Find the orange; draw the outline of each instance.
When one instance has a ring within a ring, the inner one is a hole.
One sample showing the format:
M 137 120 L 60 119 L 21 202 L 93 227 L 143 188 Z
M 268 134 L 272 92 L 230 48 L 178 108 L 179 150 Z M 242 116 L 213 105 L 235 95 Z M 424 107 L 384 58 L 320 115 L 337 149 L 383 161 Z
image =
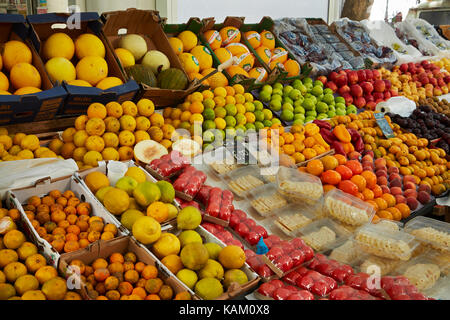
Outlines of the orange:
M 388 207 L 391 207 L 395 206 L 396 202 L 396 201 L 395 197 L 391 194 L 387 193 L 384 193 L 382 196 L 382 197 L 387 203 Z
M 166 204 L 162 202 L 158 201 L 157 201 L 148 206 L 147 211 L 147 215 L 152 217 L 160 223 L 165 221 L 168 217 L 168 208 Z
M 17 63 L 12 69 L 10 73 L 10 78 L 12 86 L 16 89 L 25 88 L 23 87 L 28 87 L 41 88 L 41 77 L 38 71 L 34 66 L 29 63 Z
M 125 281 L 130 282 L 132 284 L 137 283 L 139 279 L 139 273 L 135 270 L 129 270 L 125 272 L 124 277 Z
M 410 215 L 410 209 L 407 204 L 403 203 L 398 203 L 400 204 L 396 204 L 395 207 L 396 208 L 400 211 L 403 219 L 408 218 Z
M 146 265 L 142 271 L 141 275 L 144 279 L 148 280 L 149 279 L 153 279 L 157 277 L 158 273 L 158 271 L 156 267 L 151 265 Z
M 315 144 L 316 146 L 316 141 L 313 137 L 309 137 L 307 138 L 306 138 L 303 142 L 305 146 L 305 147 L 310 148 L 312 148 Z
M 324 167 L 321 161 L 316 159 L 317 160 L 312 160 L 308 162 L 306 168 L 308 173 L 318 176 L 320 176 L 322 173 L 324 169 Z
M 377 214 L 380 218 L 384 219 L 393 220 L 393 218 L 392 214 L 388 211 L 384 210 L 381 210 L 377 212 Z
M 286 144 L 282 146 L 283 152 L 288 155 L 293 155 L 295 152 L 295 147 L 293 145 L 289 144 Z
M 334 185 L 338 185 L 341 181 L 341 175 L 336 171 L 332 170 L 328 170 L 324 172 L 323 172 L 321 176 L 321 179 L 324 184 Z
M 373 207 L 375 211 L 378 211 L 378 206 L 375 201 L 371 200 L 366 200 L 365 202 Z
M 191 103 L 189 109 L 192 114 L 197 113 L 202 113 L 204 111 L 204 107 L 201 101 L 195 101 Z
M 130 295 L 131 294 L 133 290 L 133 286 L 128 282 L 124 281 L 126 282 L 121 282 L 119 285 L 118 290 L 122 296 L 126 295 Z
M 373 191 L 375 199 L 376 198 L 378 198 L 382 196 L 383 194 L 382 188 L 378 185 L 376 185 L 371 188 L 372 192 Z
M 352 172 L 354 175 L 358 175 L 362 173 L 363 169 L 362 168 L 362 164 L 357 160 L 349 160 L 348 162 L 347 160 L 346 166 L 352 170 Z
M 317 157 L 317 153 L 314 149 L 310 148 L 305 148 L 302 153 L 303 153 L 304 157 L 305 155 L 306 160 L 309 160 L 315 157 L 316 155 Z
M 336 188 L 334 185 L 326 184 L 324 185 L 323 186 L 323 192 L 325 193 L 331 190 Z
M 337 159 L 339 165 L 343 165 L 346 164 L 347 160 L 347 158 L 343 155 L 339 154 L 335 154 L 333 157 Z
M 402 214 L 399 209 L 394 207 L 389 207 L 391 208 L 387 208 L 386 211 L 390 212 L 392 214 L 393 220 L 400 221 L 402 218 Z
M 374 198 L 374 192 L 371 190 L 367 188 L 362 191 L 362 194 L 364 198 L 364 200 L 373 200 Z
M 361 176 L 366 180 L 366 184 L 367 188 L 368 188 L 372 189 L 377 183 L 377 178 L 375 174 L 373 172 L 369 171 L 366 170 L 361 173 Z
M 145 267 L 146 265 L 142 262 L 137 262 L 135 265 L 135 270 L 139 273 L 141 273 Z
M 285 139 L 285 143 L 290 144 L 294 141 L 294 135 L 292 133 L 286 132 L 287 133 L 283 133 L 283 138 Z
M 107 115 L 107 109 L 103 104 L 99 103 L 93 103 L 88 107 L 87 114 L 88 118 L 96 118 L 105 119 Z
M 338 160 L 333 156 L 326 156 L 321 159 L 321 160 L 323 164 L 324 168 L 324 170 L 334 170 L 339 164 Z
M 341 179 L 343 180 L 347 180 L 351 179 L 352 175 L 353 175 L 351 170 L 347 167 L 344 165 L 338 165 L 338 167 L 334 170 L 336 171 L 341 175 Z
M 67 241 L 64 247 L 64 252 L 68 253 L 69 252 L 77 251 L 79 249 L 79 245 L 77 241 L 73 240 L 69 240 L 71 241 Z
M 108 263 L 105 259 L 101 258 L 97 258 L 92 264 L 92 266 L 94 269 L 95 270 L 99 269 L 103 269 L 107 268 L 108 264 Z
M 374 199 L 374 200 L 377 205 L 380 211 L 381 210 L 385 210 L 388 206 L 387 202 L 381 197 L 377 198 Z
M 359 193 L 366 189 L 366 181 L 364 177 L 360 175 L 355 175 L 349 180 L 356 184 L 357 185 Z

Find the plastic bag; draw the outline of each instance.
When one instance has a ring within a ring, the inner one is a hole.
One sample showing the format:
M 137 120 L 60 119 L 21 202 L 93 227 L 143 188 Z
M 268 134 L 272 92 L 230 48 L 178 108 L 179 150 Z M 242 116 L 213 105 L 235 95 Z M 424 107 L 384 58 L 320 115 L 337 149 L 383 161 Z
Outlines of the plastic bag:
M 34 185 L 37 180 L 48 177 L 52 179 L 65 176 L 71 175 L 79 169 L 76 163 L 73 159 L 65 160 L 53 158 L 46 158 L 42 159 L 38 159 L 22 160 L 3 162 L 0 165 L 0 195 L 2 200 L 8 190 L 31 186 Z
M 409 117 L 416 108 L 416 104 L 413 101 L 402 96 L 398 96 L 390 98 L 386 101 L 378 103 L 376 107 L 376 111 L 379 111 L 383 113 L 388 113 L 388 112 L 397 114 L 403 117 Z

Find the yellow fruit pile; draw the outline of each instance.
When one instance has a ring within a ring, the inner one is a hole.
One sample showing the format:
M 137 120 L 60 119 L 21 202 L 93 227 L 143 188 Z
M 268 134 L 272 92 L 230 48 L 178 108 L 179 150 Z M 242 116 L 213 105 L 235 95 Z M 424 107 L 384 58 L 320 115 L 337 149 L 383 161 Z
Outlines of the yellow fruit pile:
M 201 79 L 212 72 L 216 70 L 213 66 L 213 59 L 210 51 L 206 47 L 199 44 L 198 41 L 198 37 L 191 31 L 187 30 L 180 33 L 178 36 L 169 38 L 169 41 L 173 49 L 178 56 L 190 80 L 197 79 Z M 214 88 L 218 86 L 224 86 L 228 85 L 228 80 L 222 72 L 218 72 L 208 79 L 201 82 L 205 85 L 208 85 Z
M 430 61 L 430 62 L 434 64 L 440 68 L 442 69 L 443 67 L 446 71 L 450 72 L 450 59 L 445 57 L 440 60 Z
M 24 42 L 13 40 L 5 43 L 0 58 L 0 68 L 3 72 L 0 71 L 0 95 L 11 95 L 11 91 L 15 95 L 21 95 L 34 93 L 42 91 L 41 86 L 42 82 L 40 73 L 32 64 L 32 54 L 30 49 Z
M 29 159 L 38 158 L 56 158 L 57 154 L 51 149 L 55 147 L 54 143 L 49 146 L 49 148 L 40 146 L 40 142 L 37 136 L 33 135 L 27 135 L 23 133 L 19 133 L 8 135 L 8 132 L 6 128 L 0 128 L 0 155 L 1 161 L 8 161 Z
M 81 296 L 78 293 L 69 291 L 67 287 L 66 280 L 58 276 L 58 271 L 52 266 L 47 265 L 45 257 L 38 253 L 38 248 L 32 243 L 27 241 L 26 237 L 21 231 L 17 230 L 15 224 L 10 217 L 3 217 L 0 220 L 9 219 L 9 223 L 13 224 L 13 229 L 0 234 L 0 300 L 81 300 Z
M 103 90 L 123 84 L 122 80 L 116 77 L 108 77 L 108 65 L 105 59 L 105 47 L 102 41 L 96 35 L 89 33 L 81 34 L 74 42 L 71 37 L 64 33 L 54 33 L 45 41 L 42 51 L 42 55 L 45 62 L 45 67 L 52 81 L 59 82 L 65 81 L 70 85 L 92 87 L 94 86 Z
M 126 101 L 121 104 L 114 102 L 110 102 L 105 106 L 99 103 L 94 103 L 89 106 L 86 115 L 79 116 L 75 121 L 74 127 L 67 128 L 62 134 L 62 140 L 56 139 L 50 143 L 50 148 L 65 159 L 74 158 L 79 167 L 84 169 L 98 166 L 98 161 L 107 160 L 132 160 L 134 155 L 133 148 L 138 142 L 151 139 L 159 142 L 167 148 L 171 148 L 171 135 L 174 130 L 172 126 L 164 124 L 164 119 L 162 115 L 154 112 L 154 105 L 152 101 L 147 99 L 142 99 L 136 104 L 130 101 Z M 59 148 L 52 149 L 52 144 Z

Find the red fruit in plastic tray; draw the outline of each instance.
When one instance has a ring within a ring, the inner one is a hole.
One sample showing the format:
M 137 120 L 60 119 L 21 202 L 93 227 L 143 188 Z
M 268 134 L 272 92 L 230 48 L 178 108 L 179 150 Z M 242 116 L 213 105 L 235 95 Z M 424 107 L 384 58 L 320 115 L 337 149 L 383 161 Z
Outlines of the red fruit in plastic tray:
M 263 262 L 256 256 L 252 256 L 254 257 L 247 257 L 246 262 L 253 270 L 257 271 L 259 268 L 259 267 L 263 265 Z
M 269 282 L 265 283 L 264 283 L 258 288 L 257 292 L 261 294 L 268 297 L 271 297 L 273 293 L 277 288 L 274 286 Z
M 203 228 L 207 230 L 209 232 L 213 234 L 216 234 L 218 231 L 214 225 L 214 224 L 206 222 L 205 222 L 201 224 Z
M 243 251 L 244 247 L 243 244 L 237 239 L 232 239 L 226 244 L 229 245 L 234 245 L 240 247 Z
M 294 271 L 301 275 L 302 277 L 308 273 L 311 270 L 305 267 L 300 267 Z
M 367 281 L 369 277 L 370 276 L 366 273 L 360 273 L 356 274 L 350 275 L 345 279 L 345 284 L 353 288 L 358 289 L 362 289 L 367 288 Z
M 325 296 L 335 288 L 337 287 L 337 282 L 335 285 L 331 284 L 331 285 L 324 280 L 318 280 L 320 281 L 316 281 L 310 289 L 311 292 L 319 296 L 323 297 Z
M 291 285 L 296 285 L 296 282 L 299 277 L 301 277 L 301 275 L 295 270 L 291 272 L 290 272 L 283 277 L 282 280 L 287 283 Z
M 237 227 L 240 222 L 240 220 L 238 216 L 233 212 L 230 217 L 229 224 L 230 227 L 234 229 Z
M 220 204 L 221 199 L 217 200 L 219 201 L 213 201 L 211 198 L 210 201 L 209 200 L 208 205 L 205 211 L 206 211 L 207 214 L 213 217 L 218 217 L 220 212 L 221 206 L 221 202 Z
M 253 251 L 249 249 L 245 249 L 247 250 L 244 250 L 244 252 L 246 256 L 247 260 L 248 259 L 252 257 L 255 257 L 256 255 L 257 254 Z
M 308 246 L 305 246 L 301 248 L 301 249 L 305 255 L 305 260 L 303 261 L 309 261 L 314 258 L 314 252 L 312 248 Z
M 288 300 L 314 300 L 314 295 L 308 291 L 306 290 L 300 290 L 290 295 L 287 299 Z
M 366 292 L 361 290 L 355 289 L 349 286 L 344 285 L 334 290 L 330 293 L 329 298 L 331 300 L 378 300 L 378 298 L 372 296 Z
M 249 218 L 245 220 L 244 223 L 248 226 L 250 230 L 252 230 L 256 227 L 256 223 L 253 219 Z
M 222 195 L 222 199 L 227 201 L 232 202 L 234 200 L 234 196 L 232 192 L 228 190 L 223 190 Z
M 247 219 L 247 215 L 244 211 L 240 210 L 234 210 L 233 213 L 234 214 L 238 216 L 240 220 L 240 221 L 246 219 Z
M 296 267 L 302 264 L 305 260 L 305 254 L 302 250 L 298 249 L 295 249 L 289 253 L 289 256 L 292 258 L 293 262 L 293 267 Z
M 293 261 L 290 256 L 283 256 L 279 257 L 275 260 L 273 262 L 274 265 L 282 271 L 283 271 L 283 273 L 287 272 L 293 268 Z
M 281 288 L 285 286 L 285 285 L 281 280 L 277 279 L 274 279 L 269 282 L 269 283 L 275 287 L 276 288 Z
M 221 208 L 221 210 L 220 210 L 218 218 L 225 221 L 229 221 L 229 220 L 231 216 L 231 210 L 227 208 Z
M 274 245 L 275 245 L 279 243 L 280 241 L 281 243 L 281 239 L 278 236 L 274 235 L 269 235 L 267 238 L 267 240 L 270 240 L 273 246 Z
M 253 231 L 260 235 L 261 237 L 266 238 L 268 235 L 267 230 L 263 227 L 259 225 L 256 225 L 253 229 Z
M 241 223 L 238 224 L 236 228 L 236 232 L 243 238 L 245 238 L 248 234 L 250 230 L 249 229 L 247 225 L 241 222 Z
M 269 260 L 273 261 L 277 259 L 282 256 L 283 256 L 284 253 L 282 248 L 280 247 L 272 247 L 267 253 L 266 255 Z
M 273 293 L 272 295 L 273 299 L 278 300 L 286 300 L 292 293 L 293 292 L 285 288 L 277 288 Z
M 353 268 L 348 265 L 341 265 L 332 271 L 330 276 L 334 279 L 339 282 L 344 282 L 346 278 L 354 273 L 354 272 Z
M 255 270 L 258 274 L 260 276 L 263 278 L 268 278 L 275 274 L 267 265 L 263 264 L 259 266 L 258 270 Z
M 258 233 L 254 231 L 250 231 L 245 239 L 251 246 L 253 246 L 257 244 L 261 237 Z
M 213 188 L 213 187 L 207 185 L 203 185 L 197 194 L 195 198 L 195 200 L 199 201 L 200 202 L 204 205 L 206 205 L 209 198 L 210 192 Z
M 286 241 L 282 241 L 279 245 L 283 248 L 283 250 L 286 255 L 290 254 L 290 252 L 292 252 L 295 248 L 290 242 Z
M 284 288 L 288 290 L 289 290 L 294 293 L 299 291 L 299 289 L 293 285 L 285 285 Z

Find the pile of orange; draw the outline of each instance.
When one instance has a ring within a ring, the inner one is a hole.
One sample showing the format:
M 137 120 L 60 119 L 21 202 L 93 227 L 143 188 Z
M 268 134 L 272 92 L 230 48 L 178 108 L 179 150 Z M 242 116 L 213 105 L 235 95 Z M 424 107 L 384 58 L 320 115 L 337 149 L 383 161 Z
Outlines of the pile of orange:
M 97 216 L 91 216 L 91 204 L 81 201 L 72 191 L 68 190 L 62 193 L 58 190 L 51 190 L 49 194 L 43 197 L 33 196 L 28 199 L 27 203 L 24 207 L 25 212 L 32 225 L 39 235 L 41 237 L 51 244 L 53 248 L 59 252 L 72 252 L 86 247 L 90 244 L 98 240 L 109 240 L 115 238 L 118 232 L 117 227 L 112 224 L 106 224 L 102 218 Z
M 132 252 L 128 252 L 124 254 L 116 252 L 105 258 L 98 258 L 88 265 L 77 259 L 70 262 L 70 265 L 79 268 L 82 282 L 85 284 L 88 296 L 92 299 L 103 300 L 190 300 L 192 296 L 187 292 L 183 292 L 175 293 L 172 287 L 164 282 L 160 277 L 158 270 L 155 266 L 138 261 L 136 254 Z

